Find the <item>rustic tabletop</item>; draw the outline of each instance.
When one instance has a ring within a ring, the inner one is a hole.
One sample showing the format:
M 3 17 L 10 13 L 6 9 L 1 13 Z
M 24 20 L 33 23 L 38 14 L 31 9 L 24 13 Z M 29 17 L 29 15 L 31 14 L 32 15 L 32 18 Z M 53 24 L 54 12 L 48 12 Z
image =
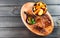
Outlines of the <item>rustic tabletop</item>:
M 14 38 L 12 37 L 17 38 L 59 38 L 60 36 L 60 0 L 40 0 L 46 3 L 47 5 L 48 10 L 52 16 L 54 21 L 54 25 L 55 23 L 54 27 L 55 26 L 53 33 L 47 36 L 43 37 L 36 35 L 29 31 L 25 26 L 22 21 L 20 17 L 20 10 L 23 4 L 27 2 L 32 2 L 41 1 L 39 0 L 0 0 L 0 38 Z

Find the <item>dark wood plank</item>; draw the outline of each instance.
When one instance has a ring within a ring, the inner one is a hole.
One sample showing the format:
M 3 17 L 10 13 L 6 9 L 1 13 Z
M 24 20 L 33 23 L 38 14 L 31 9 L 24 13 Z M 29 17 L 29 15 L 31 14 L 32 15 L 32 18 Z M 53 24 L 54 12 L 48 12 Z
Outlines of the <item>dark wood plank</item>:
M 58 0 L 41 0 L 47 4 L 60 4 L 60 1 Z M 41 1 L 39 0 L 38 0 L 36 1 Z
M 17 9 L 14 7 L 0 7 L 0 16 L 20 16 L 20 12 L 21 6 L 17 6 L 18 8 Z M 51 14 L 52 15 L 60 15 L 60 5 L 47 5 L 48 10 Z
M 1 17 L 0 18 L 0 27 L 25 27 L 25 26 L 22 21 L 21 18 L 22 17 L 15 16 L 17 17 L 13 16 L 6 16 L 8 17 L 3 16 Z M 59 24 L 58 26 L 56 22 L 58 22 L 60 24 L 59 18 L 60 20 L 60 16 L 53 16 L 53 19 L 56 27 L 59 26 L 60 26 Z
M 0 6 L 5 6 L 16 5 L 21 5 L 27 2 L 31 2 L 29 1 L 33 2 L 35 0 L 0 0 Z
M 42 1 L 40 0 L 0 0 L 0 6 L 9 5 L 22 5 L 27 2 L 33 2 Z M 60 1 L 58 0 L 41 0 L 44 2 L 48 4 L 60 4 Z
M 48 10 L 51 14 L 52 15 L 60 15 L 60 5 L 47 5 Z
M 0 18 L 0 27 L 24 27 L 24 25 L 21 20 L 21 18 L 16 16 L 17 17 L 11 16 L 12 17 L 6 16 L 8 17 L 3 16 L 1 17 Z
M 19 15 L 20 13 L 20 7 L 22 6 L 18 6 L 18 8 L 14 7 L 0 7 L 0 16 L 21 16 Z
M 59 0 L 25 0 L 27 1 L 21 0 L 23 1 L 20 0 L 19 1 L 21 5 L 27 2 L 36 2 L 41 1 L 47 4 L 51 4 L 54 5 L 58 4 L 59 6 L 60 2 Z M 19 4 L 19 3 L 18 2 L 18 4 Z
M 23 38 L 29 38 L 29 34 L 28 30 L 27 30 L 24 28 L 0 28 L 0 37 L 4 37 L 8 38 L 11 37 L 9 38 L 13 37 L 18 38 L 18 37 Z
M 47 5 L 47 10 L 48 8 L 47 12 L 48 10 L 50 14 L 53 15 L 60 15 L 60 5 Z
M 0 38 L 2 37 L 3 38 L 3 37 L 8 38 L 14 38 L 12 37 L 17 38 L 49 38 L 47 37 L 52 38 L 54 38 L 59 36 L 60 34 L 60 30 L 59 32 L 60 28 L 59 26 L 59 28 L 55 28 L 53 32 L 49 35 L 45 37 L 42 37 L 35 34 L 30 31 L 26 28 L 0 28 Z
M 25 0 L 27 1 L 21 0 L 0 0 L 0 16 L 20 16 L 20 10 L 23 4 L 27 2 L 30 2 L 39 1 L 41 0 Z M 47 3 L 47 6 L 48 10 L 51 14 L 52 15 L 60 15 L 60 4 L 59 6 L 60 2 L 59 0 L 42 0 L 42 1 Z M 18 9 L 14 8 L 17 7 L 18 7 Z M 54 1 L 54 2 L 53 3 L 53 1 Z M 51 3 L 51 4 L 50 5 L 50 3 Z M 55 4 L 57 5 L 54 5 Z
M 18 5 L 19 1 L 17 0 L 0 0 L 0 4 L 1 6 L 8 5 Z

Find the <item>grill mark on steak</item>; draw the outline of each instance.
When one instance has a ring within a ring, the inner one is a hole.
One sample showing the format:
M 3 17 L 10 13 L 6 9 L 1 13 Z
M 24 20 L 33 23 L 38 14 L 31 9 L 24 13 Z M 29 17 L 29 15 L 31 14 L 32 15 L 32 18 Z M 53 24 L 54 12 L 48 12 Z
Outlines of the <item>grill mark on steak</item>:
M 48 15 L 47 14 L 43 14 L 45 15 L 35 17 L 36 22 L 37 23 L 33 25 L 33 28 L 37 30 L 38 31 L 39 31 L 44 34 L 47 34 L 47 31 L 43 28 L 49 27 L 47 26 L 51 26 L 51 21 Z
M 45 19 L 45 23 L 44 21 L 45 24 L 45 27 L 47 27 L 51 25 L 51 21 L 48 15 L 46 14 L 45 14 L 41 16 L 43 17 L 41 18 Z
M 42 28 L 36 25 L 34 27 L 35 29 L 40 31 L 44 32 L 46 31 Z
M 33 26 L 33 27 L 35 30 L 40 32 L 46 35 L 47 33 L 47 31 L 43 28 L 40 27 L 36 25 Z
M 43 14 L 45 15 L 35 17 L 36 23 L 41 23 L 40 24 L 39 26 L 43 25 L 41 26 L 43 27 L 47 27 L 51 25 L 51 21 L 48 15 L 47 14 Z M 37 24 L 37 25 L 38 25 L 39 24 Z
M 47 33 L 45 29 L 43 29 L 51 25 L 51 21 L 48 15 L 46 14 L 41 15 L 43 16 L 37 16 L 31 15 L 25 12 L 24 12 L 26 15 L 26 20 L 28 16 L 30 16 L 35 19 L 36 23 L 32 25 L 31 25 L 33 29 L 34 29 L 44 34 L 46 34 Z

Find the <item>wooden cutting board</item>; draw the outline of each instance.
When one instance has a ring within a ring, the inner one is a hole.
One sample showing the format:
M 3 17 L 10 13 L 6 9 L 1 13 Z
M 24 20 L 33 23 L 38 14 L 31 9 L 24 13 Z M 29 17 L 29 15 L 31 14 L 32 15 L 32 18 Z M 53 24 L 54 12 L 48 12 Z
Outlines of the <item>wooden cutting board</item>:
M 26 3 L 22 6 L 21 11 L 21 17 L 23 22 L 28 29 L 34 33 L 41 36 L 45 36 L 45 35 L 36 31 L 37 32 L 34 31 L 30 25 L 26 23 L 26 14 L 25 16 L 24 11 L 29 11 L 26 9 L 31 9 L 34 4 L 34 2 L 30 2 Z M 45 29 L 48 31 L 48 35 L 49 34 L 53 31 L 54 25 L 54 24 L 53 20 L 49 12 L 47 10 L 47 13 L 46 13 L 49 17 L 51 19 L 52 27 L 49 27 Z M 50 32 L 49 30 L 50 28 Z

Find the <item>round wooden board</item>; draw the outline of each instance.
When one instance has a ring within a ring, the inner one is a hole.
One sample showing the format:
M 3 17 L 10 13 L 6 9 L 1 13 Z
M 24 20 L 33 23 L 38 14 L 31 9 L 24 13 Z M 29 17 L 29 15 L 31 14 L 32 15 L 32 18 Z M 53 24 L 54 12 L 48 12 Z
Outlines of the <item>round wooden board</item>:
M 34 2 L 29 2 L 24 4 L 24 5 L 22 6 L 22 8 L 21 8 L 21 17 L 23 22 L 25 25 L 32 32 L 36 34 L 41 36 L 47 36 L 41 33 L 43 33 L 35 32 L 34 30 L 32 30 L 32 28 L 30 27 L 29 24 L 26 23 L 26 15 L 24 14 L 24 11 L 26 11 L 27 8 L 29 8 L 30 9 L 30 7 L 32 7 L 34 5 Z M 48 35 L 53 31 L 53 28 L 54 28 L 54 23 L 53 20 L 50 14 L 49 14 L 48 10 L 47 13 L 46 13 L 49 17 L 51 19 L 52 27 L 51 27 L 51 30 Z M 30 6 L 30 7 L 27 6 Z M 27 8 L 26 7 L 27 7 Z

